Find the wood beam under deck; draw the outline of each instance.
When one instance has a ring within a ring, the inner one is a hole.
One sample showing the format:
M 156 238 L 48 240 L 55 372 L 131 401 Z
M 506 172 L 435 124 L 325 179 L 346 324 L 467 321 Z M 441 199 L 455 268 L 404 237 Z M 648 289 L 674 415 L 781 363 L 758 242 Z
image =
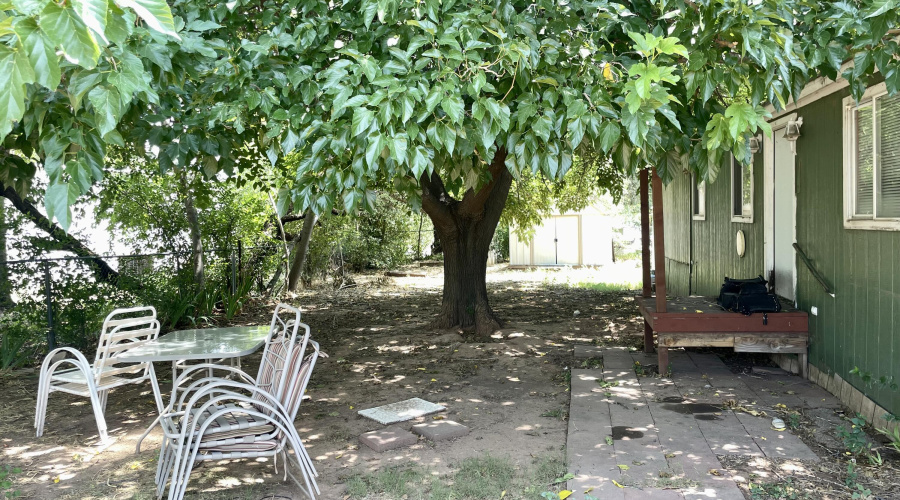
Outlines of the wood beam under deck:
M 775 313 L 756 313 L 749 316 L 722 310 L 712 299 L 693 296 L 668 299 L 666 311 L 658 311 L 655 298 L 636 297 L 638 305 L 645 322 L 645 336 L 656 333 L 660 352 L 675 347 L 731 347 L 737 352 L 788 353 L 807 354 L 808 338 L 808 313 L 794 309 L 785 301 L 783 311 Z M 665 374 L 668 368 L 660 355 L 659 373 Z

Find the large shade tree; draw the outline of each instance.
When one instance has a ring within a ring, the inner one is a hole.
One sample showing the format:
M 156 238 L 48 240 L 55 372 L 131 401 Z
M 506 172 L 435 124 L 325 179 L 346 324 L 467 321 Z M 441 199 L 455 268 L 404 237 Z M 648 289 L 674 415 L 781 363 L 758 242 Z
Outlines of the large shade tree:
M 0 142 L 0 181 L 22 186 L 38 167 L 46 170 L 51 180 L 45 203 L 50 215 L 67 224 L 67 205 L 102 174 L 104 150 L 111 145 L 135 144 L 159 156 L 161 165 L 208 172 L 243 166 L 235 151 L 257 152 L 276 164 L 288 154 L 302 154 L 295 180 L 282 186 L 279 206 L 316 212 L 372 206 L 376 186 L 388 186 L 404 194 L 431 217 L 445 250 L 445 290 L 438 326 L 460 326 L 486 333 L 499 324 L 489 305 L 485 284 L 485 258 L 513 179 L 528 171 L 552 180 L 564 177 L 576 155 L 592 152 L 626 174 L 649 165 L 666 181 L 686 168 L 712 181 L 726 152 L 748 160 L 747 137 L 766 127 L 764 101 L 783 108 L 812 77 L 845 77 L 858 98 L 877 69 L 893 93 L 900 83 L 894 27 L 898 21 L 896 0 L 612 1 L 359 0 L 326 2 L 315 0 L 237 0 L 212 7 L 189 1 L 173 3 L 174 19 L 160 0 L 76 0 L 61 4 L 37 0 L 0 1 Z

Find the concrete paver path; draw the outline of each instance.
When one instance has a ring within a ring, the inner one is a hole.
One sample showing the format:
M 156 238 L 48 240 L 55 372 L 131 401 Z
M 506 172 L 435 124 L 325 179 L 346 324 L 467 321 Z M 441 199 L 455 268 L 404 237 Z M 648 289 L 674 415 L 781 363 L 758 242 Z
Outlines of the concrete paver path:
M 743 500 L 743 494 L 719 462 L 717 455 L 788 458 L 815 461 L 819 459 L 799 438 L 788 431 L 777 431 L 771 428 L 772 409 L 779 405 L 794 407 L 835 403 L 829 393 L 798 377 L 790 377 L 791 391 L 778 391 L 786 381 L 743 376 L 732 373 L 716 355 L 681 351 L 670 351 L 673 378 L 637 377 L 635 368 L 655 363 L 655 357 L 623 348 L 576 347 L 576 358 L 603 357 L 602 369 L 573 369 L 567 450 L 569 469 L 576 477 L 567 483 L 573 499 L 580 500 L 588 495 L 603 500 L 648 499 L 708 499 Z M 767 416 L 748 413 L 769 410 Z

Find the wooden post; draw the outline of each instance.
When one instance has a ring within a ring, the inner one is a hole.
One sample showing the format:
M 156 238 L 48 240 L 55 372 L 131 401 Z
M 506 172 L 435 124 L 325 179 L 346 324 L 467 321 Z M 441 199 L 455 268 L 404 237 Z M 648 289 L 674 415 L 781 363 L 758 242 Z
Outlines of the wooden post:
M 640 219 L 641 223 L 642 263 L 643 288 L 642 295 L 646 299 L 652 297 L 651 270 L 650 240 L 649 189 L 649 172 L 646 168 L 639 172 L 640 184 Z
M 665 264 L 664 239 L 663 200 L 663 190 L 662 181 L 654 169 L 652 183 L 654 238 L 655 270 L 656 292 L 656 312 L 661 313 L 666 313 L 666 287 Z
M 645 319 L 644 324 L 644 352 L 648 354 L 653 353 L 654 349 L 653 338 L 653 331 L 649 323 Z
M 654 168 L 652 175 L 653 219 L 654 230 L 655 275 L 656 281 L 656 313 L 663 313 L 667 312 L 666 299 L 666 285 L 664 239 L 663 188 L 661 179 Z M 660 344 L 657 349 L 659 374 L 664 377 L 668 372 L 668 349 Z

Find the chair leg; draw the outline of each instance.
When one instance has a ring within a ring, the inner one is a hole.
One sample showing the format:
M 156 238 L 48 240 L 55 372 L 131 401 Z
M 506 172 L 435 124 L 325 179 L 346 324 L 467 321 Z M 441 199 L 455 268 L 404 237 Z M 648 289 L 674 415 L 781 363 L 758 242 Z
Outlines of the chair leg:
M 47 374 L 42 374 L 39 383 L 37 398 L 35 418 L 36 437 L 41 437 L 43 433 L 49 395 L 50 391 L 49 376 L 44 376 Z
M 107 426 L 105 419 L 104 412 L 105 401 L 101 401 L 101 396 L 94 391 L 91 391 L 90 398 L 96 421 L 101 442 L 105 442 L 108 441 Z
M 99 391 L 98 393 L 98 397 L 101 409 L 101 410 L 105 415 L 106 405 L 107 407 L 108 395 L 109 391 L 107 390 L 103 390 L 105 391 Z

